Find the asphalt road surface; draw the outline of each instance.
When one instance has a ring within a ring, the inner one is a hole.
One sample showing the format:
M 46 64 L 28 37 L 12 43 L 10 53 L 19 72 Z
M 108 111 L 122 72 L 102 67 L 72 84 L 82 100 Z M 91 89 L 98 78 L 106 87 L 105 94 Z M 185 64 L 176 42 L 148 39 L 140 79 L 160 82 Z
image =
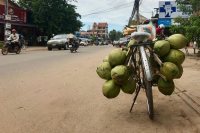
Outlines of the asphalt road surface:
M 102 95 L 101 88 L 104 81 L 97 76 L 96 72 L 96 68 L 113 47 L 111 45 L 107 46 L 96 46 L 82 47 L 78 49 L 78 53 L 70 53 L 70 51 L 41 51 L 23 52 L 19 55 L 11 54 L 4 56 L 0 54 L 0 133 L 199 133 L 200 121 L 199 114 L 182 99 L 177 95 L 185 91 L 176 92 L 167 97 L 160 94 L 156 88 L 153 89 L 154 97 L 155 118 L 153 121 L 148 118 L 146 104 L 146 99 L 143 91 L 140 93 L 132 113 L 129 112 L 133 96 L 122 93 L 115 99 L 109 100 Z M 180 79 L 178 84 L 184 86 L 184 84 L 189 86 L 189 84 L 185 78 L 189 75 L 192 68 L 188 68 L 183 77 L 184 81 Z

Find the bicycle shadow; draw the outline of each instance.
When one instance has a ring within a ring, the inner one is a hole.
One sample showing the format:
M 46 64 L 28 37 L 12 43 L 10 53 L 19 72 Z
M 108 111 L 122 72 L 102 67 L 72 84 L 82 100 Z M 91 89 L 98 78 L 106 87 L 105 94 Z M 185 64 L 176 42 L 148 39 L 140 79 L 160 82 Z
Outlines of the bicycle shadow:
M 135 125 L 135 127 L 139 126 L 142 130 L 144 127 L 149 129 L 149 132 L 178 132 L 191 132 L 198 131 L 198 129 L 196 125 L 192 122 L 191 118 L 196 116 L 194 114 L 192 117 L 188 116 L 187 111 L 187 110 L 180 99 L 176 99 L 176 95 L 173 95 L 169 97 L 163 96 L 154 98 L 154 119 L 152 120 L 149 119 L 147 111 L 146 102 L 144 99 L 140 99 L 134 107 L 131 113 L 128 113 L 128 110 L 123 110 L 118 113 L 119 117 L 120 116 L 125 118 L 121 118 L 127 123 L 131 123 Z

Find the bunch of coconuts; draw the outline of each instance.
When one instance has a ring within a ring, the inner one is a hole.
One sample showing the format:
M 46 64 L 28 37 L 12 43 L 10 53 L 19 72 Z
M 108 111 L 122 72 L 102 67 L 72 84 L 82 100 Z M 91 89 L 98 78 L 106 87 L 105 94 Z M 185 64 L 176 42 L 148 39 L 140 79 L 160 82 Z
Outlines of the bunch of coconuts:
M 158 77 L 157 82 L 158 88 L 161 93 L 165 95 L 171 95 L 174 91 L 175 88 L 174 81 L 172 80 L 181 78 L 183 71 L 182 63 L 183 63 L 185 59 L 185 54 L 179 49 L 185 48 L 188 43 L 188 41 L 185 36 L 184 36 L 181 34 L 174 34 L 170 36 L 166 40 L 162 40 L 156 41 L 153 48 L 155 53 L 156 53 L 162 62 L 163 62 L 161 66 L 158 67 L 159 71 L 162 76 Z
M 152 57 L 150 60 L 152 66 L 159 70 L 160 76 L 157 76 L 154 80 L 156 83 L 160 92 L 165 95 L 171 95 L 174 91 L 175 88 L 174 81 L 172 80 L 181 78 L 183 71 L 182 63 L 183 63 L 185 59 L 185 55 L 180 49 L 185 48 L 188 43 L 188 39 L 187 41 L 186 37 L 181 34 L 175 34 L 164 40 L 160 40 L 155 42 L 153 46 L 153 50 L 158 56 L 162 62 L 161 66 L 157 64 L 156 64 L 155 60 L 151 61 Z M 114 98 L 118 96 L 121 90 L 125 93 L 129 94 L 133 94 L 134 92 L 136 87 L 136 83 L 133 78 L 133 72 L 134 70 L 129 66 L 127 66 L 127 51 L 121 50 L 123 49 L 118 48 L 111 51 L 107 57 L 103 59 L 103 62 L 98 66 L 96 71 L 100 78 L 106 80 L 102 88 L 103 95 L 108 98 Z M 128 44 L 127 48 L 129 48 L 133 45 L 137 44 L 137 43 L 133 38 Z
M 130 94 L 133 94 L 135 90 L 136 86 L 136 82 L 133 79 L 131 75 L 132 75 L 132 69 L 129 67 L 125 65 L 125 64 L 127 57 L 127 51 L 125 51 L 119 48 L 118 48 L 111 51 L 108 56 L 106 56 L 102 63 L 97 67 L 96 71 L 100 78 L 106 80 L 104 84 L 103 83 L 102 91 L 104 96 L 110 99 L 113 98 L 117 97 L 119 94 L 121 89 L 124 93 Z

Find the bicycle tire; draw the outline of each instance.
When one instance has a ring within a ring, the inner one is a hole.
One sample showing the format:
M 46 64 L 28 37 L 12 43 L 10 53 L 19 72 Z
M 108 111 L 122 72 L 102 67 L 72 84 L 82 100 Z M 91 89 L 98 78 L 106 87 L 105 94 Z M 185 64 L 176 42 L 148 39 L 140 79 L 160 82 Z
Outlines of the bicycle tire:
M 147 59 L 147 55 L 145 54 L 141 54 L 141 64 L 143 83 L 143 87 L 144 87 L 147 99 L 147 106 L 148 114 L 150 119 L 153 119 L 154 115 L 153 101 L 152 88 L 152 83 L 148 78 L 147 74 L 147 70 L 145 69 L 148 69 L 150 70 L 149 66 L 148 68 L 147 67 L 147 65 L 145 68 L 144 64 L 146 64 L 143 62 L 147 61 L 145 62 L 149 64 L 150 64 L 148 60 Z
M 142 74 L 145 76 L 143 78 L 145 91 L 147 99 L 147 106 L 148 114 L 150 119 L 153 119 L 154 115 L 153 100 L 152 89 L 152 85 L 150 81 L 147 81 L 147 79 L 145 75 L 146 74 Z

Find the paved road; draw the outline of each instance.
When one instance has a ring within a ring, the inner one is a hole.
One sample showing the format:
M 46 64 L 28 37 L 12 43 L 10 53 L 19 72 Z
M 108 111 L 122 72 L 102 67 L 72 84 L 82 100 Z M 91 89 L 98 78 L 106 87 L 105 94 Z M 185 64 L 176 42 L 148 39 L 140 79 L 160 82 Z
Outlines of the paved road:
M 117 98 L 110 100 L 106 99 L 102 94 L 101 87 L 104 81 L 99 78 L 95 71 L 97 66 L 113 47 L 111 46 L 101 46 L 103 47 L 94 46 L 90 47 L 83 47 L 78 50 L 80 52 L 72 54 L 68 51 L 41 51 L 23 52 L 19 55 L 11 54 L 4 56 L 0 55 L 0 129 L 0 133 L 135 133 L 133 132 L 142 133 L 181 133 L 199 133 L 199 115 L 178 96 L 177 95 L 178 92 L 169 97 L 163 96 L 154 88 L 155 117 L 154 121 L 149 120 L 146 111 L 146 102 L 143 90 L 140 94 L 132 114 L 128 112 L 132 101 L 132 96 L 121 93 Z M 188 69 L 183 77 L 184 80 L 189 74 L 191 69 Z M 180 84 L 181 80 L 178 81 L 179 85 L 184 85 Z M 190 83 L 185 82 L 188 86 Z M 197 82 L 196 86 L 200 86 Z

